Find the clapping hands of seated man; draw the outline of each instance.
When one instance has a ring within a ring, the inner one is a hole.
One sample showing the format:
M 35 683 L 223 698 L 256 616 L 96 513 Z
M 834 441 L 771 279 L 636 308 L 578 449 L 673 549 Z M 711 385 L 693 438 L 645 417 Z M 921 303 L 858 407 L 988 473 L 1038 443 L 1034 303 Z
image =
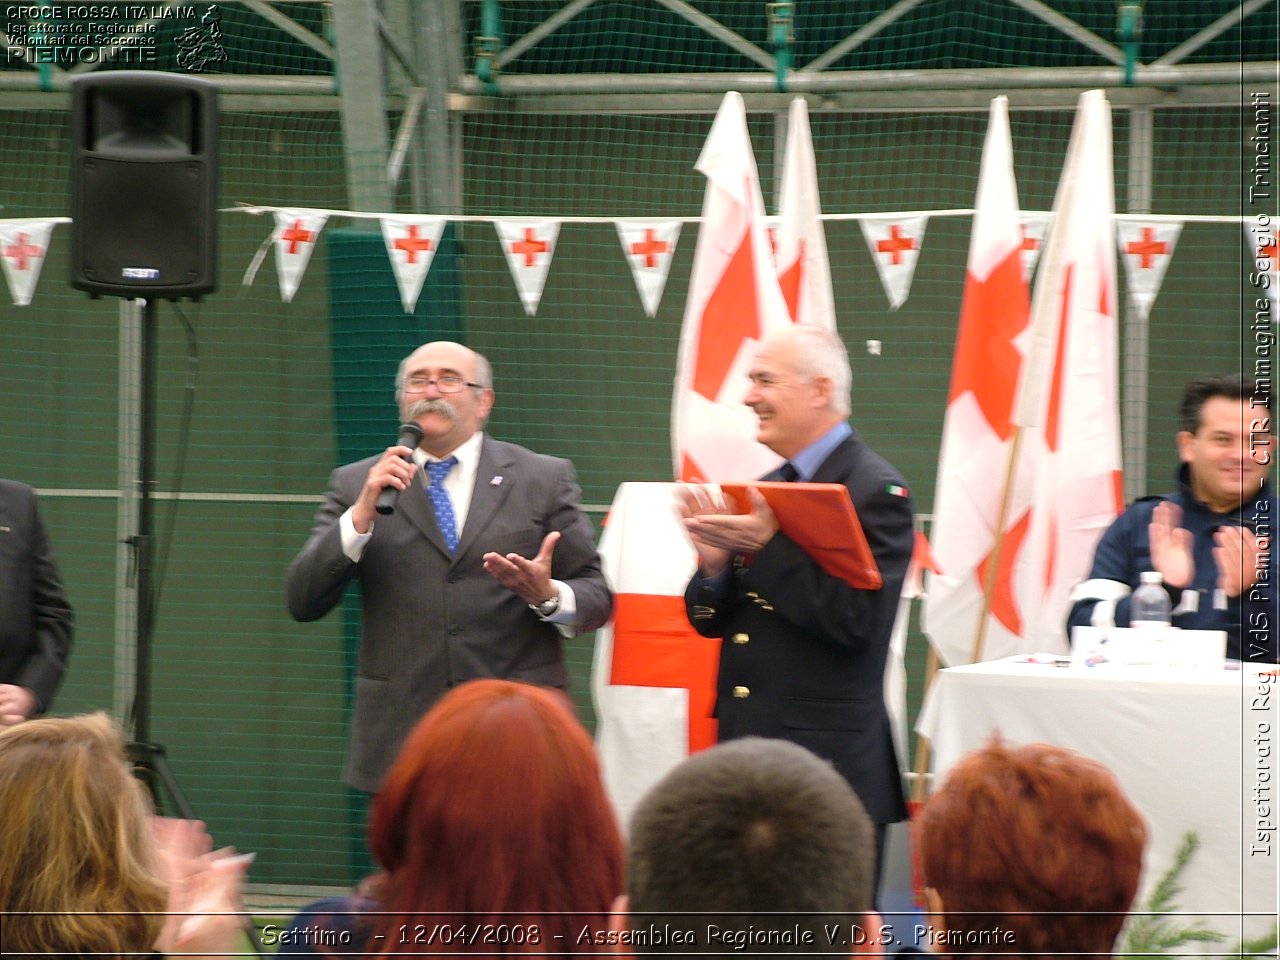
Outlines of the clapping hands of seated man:
M 734 553 L 754 553 L 760 551 L 779 530 L 778 520 L 762 496 L 756 489 L 748 489 L 751 511 L 744 514 L 735 514 L 729 510 L 721 493 L 712 487 L 690 484 L 679 488 L 677 508 L 685 529 L 698 552 L 699 568 L 704 576 L 714 577 L 726 570 Z
M 1149 529 L 1151 559 L 1154 569 L 1162 575 L 1164 583 L 1175 589 L 1185 589 L 1195 580 L 1194 538 L 1190 531 L 1182 527 L 1182 510 L 1178 505 L 1164 500 L 1154 508 Z M 1213 558 L 1218 569 L 1217 586 L 1227 598 L 1239 596 L 1255 584 L 1258 573 L 1259 544 L 1253 531 L 1240 525 L 1223 525 L 1214 532 Z

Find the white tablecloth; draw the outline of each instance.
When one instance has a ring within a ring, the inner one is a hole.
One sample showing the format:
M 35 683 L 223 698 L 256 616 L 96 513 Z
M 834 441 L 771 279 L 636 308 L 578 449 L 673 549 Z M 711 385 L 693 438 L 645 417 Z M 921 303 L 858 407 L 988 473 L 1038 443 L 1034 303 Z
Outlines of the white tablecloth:
M 1149 823 L 1150 837 L 1139 898 L 1141 904 L 1173 862 L 1176 850 L 1189 830 L 1198 833 L 1202 845 L 1183 873 L 1179 906 L 1190 915 L 1175 922 L 1186 924 L 1196 919 L 1225 934 L 1230 942 L 1267 933 L 1280 910 L 1277 896 L 1280 856 L 1276 827 L 1280 805 L 1280 678 L 1260 677 L 1257 668 L 1226 669 L 1191 675 L 1155 667 L 1066 667 L 1009 659 L 942 670 L 916 728 L 931 740 L 936 785 L 962 755 L 984 744 L 997 732 L 1011 743 L 1046 742 L 1070 748 L 1097 759 L 1112 770 Z

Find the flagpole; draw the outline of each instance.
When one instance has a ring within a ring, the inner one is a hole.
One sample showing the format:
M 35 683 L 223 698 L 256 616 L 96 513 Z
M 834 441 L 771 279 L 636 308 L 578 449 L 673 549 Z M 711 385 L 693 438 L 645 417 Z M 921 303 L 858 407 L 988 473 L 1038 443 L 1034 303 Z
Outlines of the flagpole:
M 930 759 L 931 745 L 929 738 L 921 732 L 918 736 L 911 800 L 913 804 L 921 804 L 926 796 L 925 786 Z M 935 646 L 930 642 L 924 684 L 924 697 L 926 701 L 940 667 L 940 658 Z

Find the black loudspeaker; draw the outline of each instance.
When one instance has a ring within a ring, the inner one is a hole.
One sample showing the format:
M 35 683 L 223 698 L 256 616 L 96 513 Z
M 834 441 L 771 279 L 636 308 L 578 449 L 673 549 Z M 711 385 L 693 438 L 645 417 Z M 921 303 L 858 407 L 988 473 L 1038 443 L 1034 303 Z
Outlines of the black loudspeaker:
M 88 293 L 137 298 L 197 297 L 216 288 L 216 226 L 218 134 L 217 89 L 212 82 L 191 76 L 151 71 L 121 71 L 73 78 L 71 85 L 72 161 L 71 165 L 72 235 L 71 285 Z

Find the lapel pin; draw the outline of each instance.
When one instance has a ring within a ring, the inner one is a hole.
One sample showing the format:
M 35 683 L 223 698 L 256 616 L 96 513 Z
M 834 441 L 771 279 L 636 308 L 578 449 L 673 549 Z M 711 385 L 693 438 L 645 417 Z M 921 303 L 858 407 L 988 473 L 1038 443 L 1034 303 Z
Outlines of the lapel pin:
M 503 477 L 501 475 L 493 476 L 490 481 L 490 485 L 494 487 L 500 486 L 503 481 Z

